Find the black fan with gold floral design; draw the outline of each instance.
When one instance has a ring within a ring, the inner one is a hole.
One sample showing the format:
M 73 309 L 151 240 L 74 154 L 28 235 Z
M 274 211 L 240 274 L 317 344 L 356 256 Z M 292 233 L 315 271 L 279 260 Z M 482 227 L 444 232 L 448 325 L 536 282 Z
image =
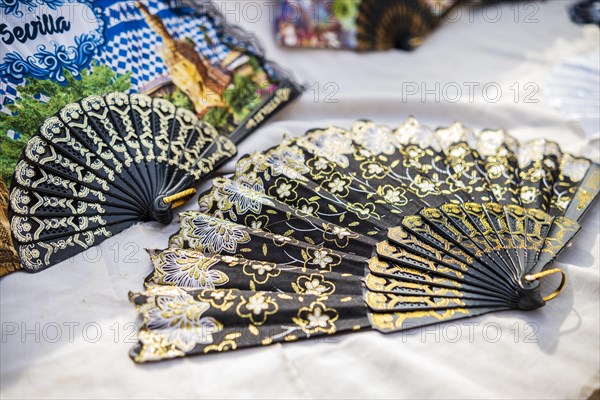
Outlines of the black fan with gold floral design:
M 132 357 L 138 362 L 287 341 L 352 330 L 369 329 L 391 332 L 503 310 L 539 308 L 559 293 L 566 279 L 563 272 L 549 265 L 580 228 L 578 222 L 600 190 L 600 166 L 562 152 L 557 144 L 543 139 L 520 144 L 502 130 L 474 133 L 458 123 L 432 132 L 411 117 L 395 130 L 362 120 L 348 130 L 333 127 L 310 131 L 298 138 L 288 138 L 274 148 L 241 158 L 233 177 L 213 179 L 213 188 L 199 197 L 200 210 L 180 214 L 181 229 L 171 238 L 168 249 L 150 251 L 154 269 L 146 280 L 147 291 L 130 295 L 144 320 Z M 562 275 L 556 291 L 543 296 L 538 280 L 552 274 Z
M 153 220 L 168 223 L 172 218 L 172 207 L 195 193 L 194 184 L 236 153 L 236 146 L 228 137 L 221 135 L 209 124 L 198 119 L 195 114 L 185 109 L 176 107 L 168 101 L 139 94 L 113 92 L 102 96 L 90 96 L 65 106 L 44 122 L 28 142 L 16 167 L 9 199 L 9 217 L 12 235 L 20 260 L 20 269 L 31 272 L 39 271 L 68 258 L 140 221 Z M 13 270 L 0 269 L 0 274 Z

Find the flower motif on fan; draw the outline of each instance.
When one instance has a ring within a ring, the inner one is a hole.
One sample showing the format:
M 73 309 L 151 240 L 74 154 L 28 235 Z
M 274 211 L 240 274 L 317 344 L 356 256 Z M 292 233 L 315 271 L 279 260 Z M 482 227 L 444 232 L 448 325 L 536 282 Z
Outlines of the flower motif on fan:
M 218 259 L 207 257 L 198 252 L 186 251 L 179 249 L 173 249 L 171 250 L 162 252 L 152 257 L 160 284 L 173 285 L 179 287 L 187 287 L 205 289 L 214 289 L 227 283 L 229 279 L 225 273 L 221 271 L 211 269 L 211 267 L 218 263 Z
M 423 157 L 428 156 L 433 156 L 433 152 L 429 149 L 424 149 L 414 145 L 411 145 L 400 149 L 400 153 L 402 154 L 402 165 L 406 168 L 413 168 L 424 173 L 427 173 L 433 168 L 432 165 L 426 164 L 422 162 Z
M 458 191 L 462 191 L 470 194 L 471 193 L 473 192 L 473 186 L 470 186 L 466 184 L 461 180 L 456 177 L 452 176 L 450 176 L 446 179 L 446 183 L 448 186 L 448 190 L 452 193 Z
M 33 204 L 29 204 L 32 200 L 30 196 L 26 194 L 24 190 L 18 187 L 16 187 L 10 194 L 10 201 L 12 209 L 18 213 L 22 214 L 27 213 L 31 206 L 35 206 L 36 203 L 39 204 L 39 200 Z
M 349 239 L 358 237 L 358 234 L 351 231 L 347 228 L 345 228 L 338 226 L 331 226 L 328 224 L 324 224 L 323 229 L 323 236 L 324 240 L 328 241 L 332 241 L 339 247 L 343 248 L 347 246 L 349 242 Z
M 366 161 L 361 163 L 360 167 L 362 172 L 362 177 L 365 179 L 369 179 L 376 178 L 380 179 L 384 178 L 387 174 L 387 168 L 383 166 L 379 163 L 375 161 Z
M 284 175 L 292 179 L 307 180 L 303 175 L 310 171 L 306 164 L 304 156 L 299 148 L 295 146 L 291 146 L 289 147 L 279 148 L 274 151 L 269 152 L 265 162 L 265 164 L 271 167 L 271 172 L 272 176 Z
M 402 206 L 407 204 L 408 200 L 405 195 L 406 192 L 404 188 L 387 184 L 377 188 L 377 194 L 382 197 L 388 202 L 395 205 Z
M 332 334 L 336 332 L 336 327 L 335 323 L 339 318 L 338 312 L 332 308 L 327 308 L 323 302 L 319 301 L 315 301 L 307 307 L 302 307 L 298 312 L 297 317 L 293 318 L 293 321 L 308 335 L 317 333 Z
M 506 164 L 506 160 L 496 158 L 492 157 L 485 167 L 489 178 L 492 179 L 498 179 L 506 172 L 507 168 Z
M 364 204 L 360 203 L 355 203 L 348 205 L 348 210 L 352 211 L 357 215 L 359 219 L 366 220 L 372 218 L 379 220 L 380 216 L 375 212 L 375 205 L 372 203 L 368 203 Z
M 181 230 L 179 234 L 173 237 L 171 244 L 182 246 L 186 242 L 189 247 L 203 251 L 209 254 L 218 254 L 223 252 L 234 253 L 239 244 L 250 242 L 250 236 L 235 223 L 225 220 L 198 213 L 185 213 L 181 219 Z
M 274 205 L 266 194 L 263 184 L 260 179 L 257 178 L 255 174 L 249 174 L 238 177 L 236 181 L 229 181 L 224 185 L 222 189 L 226 196 L 225 203 L 225 209 L 229 210 L 234 207 L 239 214 L 244 214 L 250 211 L 256 214 L 260 214 L 263 205 Z
M 377 155 L 380 154 L 385 154 L 390 155 L 394 153 L 396 148 L 394 145 L 396 139 L 392 132 L 388 128 L 380 126 L 372 126 L 359 132 L 361 133 L 354 132 L 353 137 L 357 143 L 364 147 L 372 153 Z
M 343 132 L 339 132 L 334 128 L 330 128 L 331 133 L 319 136 L 314 140 L 312 144 L 314 147 L 316 154 L 325 158 L 343 167 L 348 167 L 349 161 L 347 154 L 353 154 L 354 150 L 351 139 L 345 136 Z
M 451 169 L 454 174 L 459 175 L 467 173 L 475 166 L 475 163 L 471 161 L 467 161 L 462 157 L 452 158 L 454 157 L 448 157 L 445 161 L 446 165 L 448 165 Z
M 212 307 L 222 311 L 226 311 L 232 307 L 235 303 L 236 297 L 232 290 L 224 289 L 218 289 L 216 290 L 207 290 L 202 292 L 199 296 L 199 300 L 205 301 L 209 303 Z
M 306 164 L 310 169 L 311 176 L 315 178 L 319 178 L 330 175 L 333 171 L 333 164 L 329 162 L 323 157 L 315 155 L 308 159 Z
M 412 190 L 420 197 L 425 197 L 438 192 L 437 185 L 429 178 L 422 175 L 416 175 L 413 181 L 409 185 Z
M 254 216 L 256 215 L 247 215 L 244 221 L 245 225 L 251 228 L 252 229 L 259 229 L 267 231 L 269 230 L 267 228 L 269 220 L 268 216 L 264 215 Z
M 31 265 L 35 269 L 41 268 L 43 264 L 40 258 L 40 252 L 34 245 L 30 244 L 25 246 L 21 246 L 19 249 L 19 256 L 22 263 L 27 263 L 27 265 Z M 14 234 L 19 237 L 22 237 L 22 233 L 14 230 L 13 231 Z
M 346 197 L 349 193 L 349 188 L 351 181 L 348 177 L 343 177 L 339 172 L 335 172 L 326 180 L 321 183 L 321 187 L 333 194 L 342 197 Z
M 243 156 L 239 159 L 235 167 L 236 175 L 242 175 L 254 171 L 262 172 L 268 169 L 268 165 L 265 163 L 266 155 L 260 152 L 257 152 Z
M 303 198 L 298 201 L 298 205 L 297 206 L 299 210 L 303 213 L 307 215 L 313 216 L 317 216 L 317 213 L 319 209 L 319 204 L 315 202 L 313 202 Z
M 526 180 L 532 182 L 538 182 L 546 177 L 546 172 L 541 162 L 540 161 L 536 161 L 529 167 L 525 169 L 521 170 L 520 175 L 522 180 Z
M 537 188 L 528 186 L 522 186 L 520 192 L 520 198 L 524 205 L 525 204 L 529 204 L 533 203 L 536 199 L 539 193 L 539 191 Z
M 393 132 L 394 136 L 400 145 L 407 146 L 411 144 L 415 144 L 422 148 L 430 147 L 437 144 L 436 141 L 429 128 L 423 126 L 413 117 L 409 117 L 405 122 Z
M 331 254 L 323 249 L 314 251 L 312 259 L 310 259 L 309 264 L 318 266 L 318 268 L 323 269 L 330 271 L 332 266 L 338 264 L 333 264 L 334 260 Z M 339 260 L 338 263 L 339 265 Z
M 263 284 L 267 282 L 271 277 L 275 277 L 279 275 L 281 271 L 276 264 L 271 263 L 267 262 L 255 261 L 245 261 L 243 268 L 244 275 L 251 276 L 253 281 L 259 284 Z
M 404 156 L 403 159 L 419 160 L 421 158 L 426 155 L 426 149 L 424 149 L 418 146 L 412 145 L 408 146 L 407 146 L 401 150 L 401 154 Z
M 500 201 L 504 200 L 504 196 L 507 192 L 507 190 L 506 186 L 497 184 L 492 184 L 491 186 L 490 184 L 490 189 L 495 197 L 496 201 Z
M 290 180 L 283 177 L 279 177 L 275 182 L 274 186 L 270 187 L 268 192 L 270 196 L 276 197 L 279 200 L 283 202 L 287 202 L 295 200 L 298 196 L 296 190 L 299 184 L 297 181 Z
M 462 142 L 451 146 L 446 150 L 446 153 L 450 158 L 455 159 L 463 159 L 467 156 L 472 154 L 472 150 L 470 148 L 466 143 Z
M 322 274 L 312 274 L 309 276 L 303 276 L 299 277 L 295 283 L 292 283 L 292 286 L 297 294 L 301 294 L 310 295 L 320 296 L 332 294 L 335 292 L 335 285 L 331 282 L 327 281 Z
M 34 137 L 28 142 L 25 150 L 30 159 L 34 161 L 40 161 L 38 157 L 45 153 L 48 146 L 42 139 L 38 137 Z M 40 163 L 44 164 L 45 160 Z M 55 158 L 56 156 L 52 157 Z
M 236 309 L 237 313 L 240 317 L 249 319 L 254 325 L 261 325 L 265 323 L 269 315 L 275 314 L 278 310 L 278 306 L 276 302 L 272 297 L 267 295 L 263 292 L 257 292 L 250 297 L 240 296 L 240 302 Z
M 290 192 L 291 186 L 291 184 L 283 183 L 277 189 L 277 194 L 281 197 L 285 198 L 291 196 L 291 190 Z
M 196 300 L 181 289 L 177 294 L 164 295 L 160 294 L 156 295 L 154 305 L 144 311 L 145 326 L 161 339 L 164 346 L 172 345 L 183 352 L 191 351 L 197 344 L 209 344 L 213 342 L 212 334 L 222 330 L 222 325 L 212 317 L 202 317 L 211 308 L 208 303 Z
M 463 160 L 450 160 L 450 163 L 448 164 L 452 169 L 453 173 L 456 175 L 460 175 L 468 173 L 474 166 L 475 164 L 472 162 L 467 162 Z
M 134 359 L 137 362 L 155 361 L 165 359 L 185 356 L 185 353 L 176 347 L 173 343 L 169 344 L 164 343 L 164 339 L 162 335 L 158 335 L 151 331 L 145 330 L 141 330 L 138 332 L 137 339 L 142 345 L 140 352 Z

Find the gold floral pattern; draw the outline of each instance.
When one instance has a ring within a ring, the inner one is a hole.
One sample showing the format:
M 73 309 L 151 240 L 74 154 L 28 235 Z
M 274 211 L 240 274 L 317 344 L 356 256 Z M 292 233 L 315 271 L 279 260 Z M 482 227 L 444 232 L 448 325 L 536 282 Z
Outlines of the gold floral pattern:
M 334 173 L 327 179 L 321 184 L 321 187 L 329 192 L 342 198 L 348 196 L 349 192 L 349 186 L 351 181 L 337 172 Z
M 376 206 L 372 203 L 368 203 L 364 204 L 360 203 L 355 203 L 348 205 L 348 210 L 352 211 L 357 215 L 359 219 L 363 220 L 372 219 L 378 219 L 381 217 L 375 212 Z
M 188 213 L 180 214 L 180 219 L 181 227 L 179 232 L 170 239 L 170 246 L 183 247 L 186 245 L 205 252 L 208 254 L 218 254 L 223 252 L 234 253 L 239 245 L 246 243 L 250 240 L 249 235 L 238 225 L 229 221 L 199 213 Z
M 211 343 L 197 343 L 187 354 L 226 351 L 254 345 L 265 345 L 369 327 L 383 331 L 394 331 L 506 309 L 535 309 L 550 299 L 542 297 L 536 280 L 545 276 L 542 272 L 577 231 L 578 223 L 562 216 L 559 207 L 577 217 L 576 204 L 591 202 L 592 184 L 598 181 L 593 164 L 588 170 L 580 160 L 569 160 L 553 142 L 537 141 L 521 146 L 504 131 L 486 131 L 476 135 L 459 123 L 433 132 L 411 118 L 395 131 L 366 121 L 357 122 L 349 132 L 335 127 L 312 131 L 298 138 L 287 137 L 280 146 L 241 158 L 233 177 L 217 179 L 212 191 L 200 197 L 206 212 L 246 226 L 232 226 L 249 235 L 250 241 L 238 244 L 232 255 L 218 255 L 220 265 L 201 267 L 204 281 L 218 278 L 207 273 L 221 270 L 228 278 L 226 289 L 207 289 L 190 296 L 211 306 L 201 317 L 227 323 L 225 329 L 213 334 Z M 176 239 L 188 247 L 190 240 Z M 180 343 L 167 351 L 178 351 Z
M 325 304 L 320 301 L 315 301 L 306 307 L 302 307 L 298 312 L 297 316 L 293 320 L 306 334 L 310 335 L 320 333 L 332 334 L 336 332 L 336 326 L 335 324 L 339 317 L 338 312 L 334 309 L 326 307 Z
M 243 269 L 245 275 L 251 276 L 253 281 L 257 283 L 262 284 L 266 283 L 270 278 L 277 277 L 281 271 L 276 264 L 266 262 L 254 261 L 244 262 Z
M 363 179 L 369 179 L 376 178 L 381 179 L 387 175 L 387 168 L 379 163 L 374 161 L 364 161 L 360 166 L 361 171 Z
M 222 324 L 210 317 L 203 317 L 203 315 L 211 306 L 207 303 L 198 301 L 183 291 L 174 296 L 156 295 L 155 300 L 155 307 L 148 309 L 143 312 L 145 326 L 152 331 L 154 336 L 162 339 L 163 346 L 172 346 L 176 349 L 185 352 L 192 350 L 196 344 L 205 344 L 213 342 L 213 334 L 223 329 Z
M 151 258 L 155 268 L 153 280 L 156 284 L 165 285 L 173 285 L 179 287 L 184 287 L 210 289 L 223 285 L 228 282 L 228 278 L 226 274 L 221 271 L 210 268 L 218 262 L 218 260 L 204 256 L 202 253 L 193 251 L 183 251 L 180 249 L 173 249 L 154 253 Z
M 305 199 L 300 199 L 297 206 L 299 211 L 304 214 L 313 216 L 317 217 L 319 209 L 319 204 L 316 202 Z
M 305 265 L 307 264 L 316 266 L 319 269 L 325 271 L 331 271 L 333 267 L 339 265 L 342 260 L 340 256 L 324 249 L 319 249 L 312 252 L 312 256 L 306 257 L 307 259 Z
M 273 176 L 283 175 L 291 179 L 298 180 L 304 180 L 304 174 L 308 173 L 309 169 L 306 165 L 305 157 L 300 149 L 295 146 L 289 146 L 269 152 L 267 158 L 266 156 L 265 164 L 271 167 L 271 172 Z
M 341 248 L 345 248 L 348 244 L 350 239 L 359 237 L 356 233 L 347 228 L 326 224 L 324 224 L 323 229 L 323 237 L 325 241 L 333 241 L 337 247 Z
M 377 189 L 377 194 L 389 203 L 399 206 L 407 205 L 408 200 L 406 194 L 406 190 L 399 186 L 394 186 L 387 184 Z
M 417 175 L 414 180 L 414 181 L 410 183 L 410 188 L 420 197 L 425 197 L 439 192 L 436 184 L 430 179 L 425 176 L 421 175 Z
M 278 310 L 278 306 L 276 302 L 272 297 L 267 295 L 263 292 L 258 292 L 248 297 L 242 296 L 236 310 L 241 317 L 249 319 L 254 325 L 261 325 L 265 323 L 269 315 L 275 314 Z
M 274 186 L 270 187 L 268 192 L 270 196 L 274 197 L 283 202 L 291 202 L 297 199 L 298 197 L 296 190 L 300 182 L 281 177 L 275 181 Z
M 268 231 L 268 228 L 267 228 L 269 220 L 268 216 L 264 215 L 254 216 L 256 215 L 247 215 L 244 221 L 245 225 L 253 229 L 258 230 L 263 230 Z
M 205 296 L 204 299 L 206 301 L 214 308 L 222 311 L 226 311 L 230 309 L 235 303 L 236 297 L 233 290 L 222 290 L 214 290 L 207 292 L 209 296 Z
M 325 279 L 325 277 L 321 274 L 312 274 L 309 276 L 303 276 L 299 277 L 295 283 L 292 283 L 295 292 L 299 294 L 305 294 L 319 296 L 327 295 L 335 293 L 335 285 Z

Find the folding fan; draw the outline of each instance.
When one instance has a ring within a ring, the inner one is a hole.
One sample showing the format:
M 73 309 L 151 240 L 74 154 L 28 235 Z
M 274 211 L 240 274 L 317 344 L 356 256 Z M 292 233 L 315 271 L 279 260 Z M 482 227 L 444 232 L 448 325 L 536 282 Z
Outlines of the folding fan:
M 473 133 L 458 123 L 432 132 L 411 117 L 395 130 L 366 121 L 356 122 L 350 131 L 334 127 L 310 131 L 298 138 L 287 138 L 279 146 L 241 158 L 233 177 L 213 179 L 213 188 L 199 197 L 200 211 L 180 214 L 181 229 L 171 239 L 168 249 L 149 251 L 155 270 L 146 278 L 147 291 L 130 295 L 144 319 L 132 358 L 138 362 L 259 345 L 368 328 L 391 332 L 503 310 L 538 308 L 557 295 L 565 284 L 565 273 L 549 265 L 578 231 L 578 222 L 600 191 L 600 166 L 562 152 L 557 144 L 543 139 L 520 144 L 502 130 Z M 539 280 L 555 273 L 562 277 L 557 289 L 549 294 L 541 293 Z
M 359 50 L 384 50 L 394 48 L 410 50 L 420 45 L 424 37 L 428 34 L 442 21 L 442 17 L 447 13 L 449 9 L 459 2 L 454 0 L 432 1 L 393 0 L 384 2 L 376 0 L 361 0 L 357 20 L 357 41 Z
M 175 106 L 168 101 L 137 94 L 130 95 L 116 92 L 101 96 L 91 96 L 66 106 L 46 120 L 28 142 L 16 167 L 9 199 L 9 217 L 12 234 L 23 269 L 31 272 L 40 270 L 80 252 L 125 229 L 138 221 L 156 220 L 166 224 L 172 220 L 172 208 L 195 193 L 194 184 L 236 153 L 236 148 L 229 138 L 219 135 L 211 125 L 198 119 L 192 112 Z
M 305 1 L 288 0 L 280 0 L 276 21 L 277 42 L 282 45 L 292 47 L 341 48 L 365 51 L 372 50 L 386 50 L 394 48 L 406 50 L 413 49 L 421 44 L 425 36 L 436 28 L 451 9 L 460 4 L 462 0 L 312 0 Z
M 281 67 L 267 59 L 259 40 L 250 33 L 226 21 L 219 11 L 220 7 L 208 0 L 198 1 L 149 0 L 135 1 L 103 0 L 36 0 L 16 1 L 0 1 L 1 39 L 0 52 L 0 138 L 0 177 L 8 187 L 20 154 L 26 142 L 44 120 L 66 105 L 89 95 L 115 92 L 139 93 L 168 100 L 195 113 L 237 143 L 301 94 L 303 88 Z
M 19 268 L 19 263 L 16 251 L 15 251 L 10 233 L 10 226 L 6 212 L 8 208 L 8 192 L 5 187 L 3 182 L 0 178 L 0 277 L 3 271 L 7 273 L 12 272 Z

